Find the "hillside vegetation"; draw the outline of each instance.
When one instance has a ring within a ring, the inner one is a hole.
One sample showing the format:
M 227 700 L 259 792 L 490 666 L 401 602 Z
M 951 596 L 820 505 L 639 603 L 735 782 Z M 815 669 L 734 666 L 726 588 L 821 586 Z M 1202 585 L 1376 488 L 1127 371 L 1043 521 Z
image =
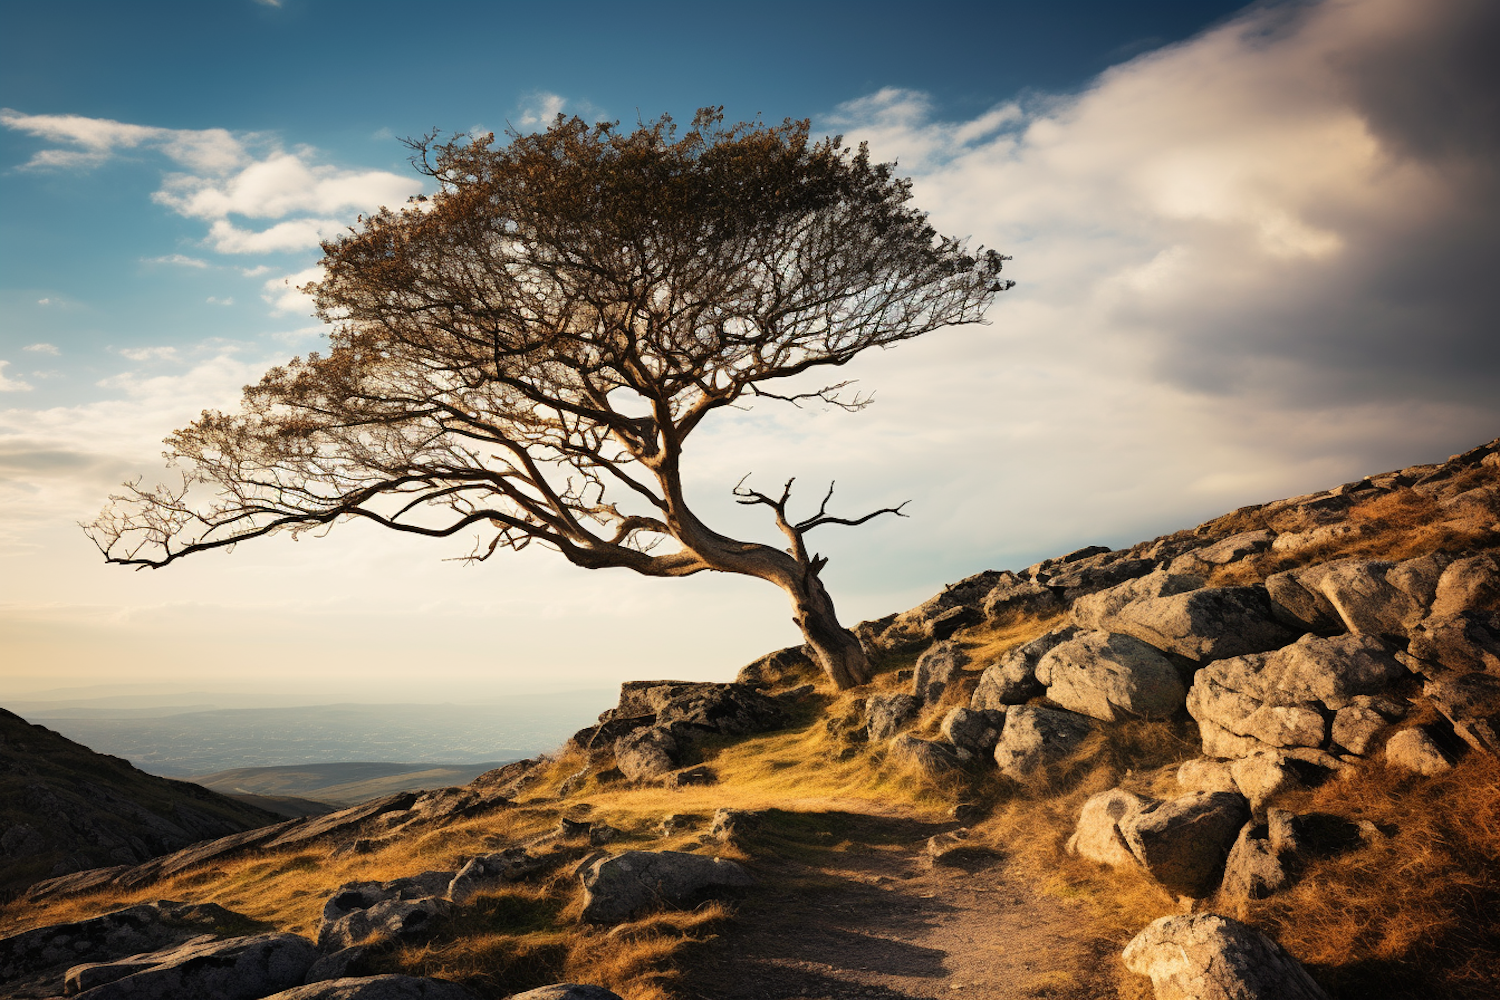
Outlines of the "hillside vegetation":
M 16 930 L 45 928 L 160 899 L 221 906 L 255 929 L 314 937 L 346 977 L 396 972 L 456 981 L 481 996 L 502 997 L 556 981 L 600 984 L 631 1000 L 685 997 L 1180 997 L 1193 995 L 1151 955 L 1178 927 L 1248 927 L 1262 960 L 1247 975 L 1287 974 L 1281 993 L 1246 987 L 1236 996 L 1491 997 L 1500 977 L 1500 440 L 1448 460 L 1250 509 L 1117 552 L 1088 548 L 1015 573 L 983 572 L 918 606 L 856 630 L 881 669 L 871 684 L 838 693 L 799 649 L 780 650 L 743 669 L 737 684 L 627 683 L 618 704 L 552 756 L 506 765 L 459 789 L 393 796 L 324 817 L 290 822 L 133 868 L 42 883 L 3 914 Z M 656 864 L 630 851 L 682 853 L 723 860 L 696 889 L 675 894 L 665 874 L 650 899 L 605 912 L 619 863 Z M 57 973 L 32 969 L 37 992 Z

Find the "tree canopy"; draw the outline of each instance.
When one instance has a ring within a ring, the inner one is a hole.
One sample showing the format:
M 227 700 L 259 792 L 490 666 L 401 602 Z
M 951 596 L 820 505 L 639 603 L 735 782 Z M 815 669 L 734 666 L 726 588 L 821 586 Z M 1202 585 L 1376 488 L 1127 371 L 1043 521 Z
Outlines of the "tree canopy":
M 910 182 L 836 138 L 812 141 L 807 122 L 726 124 L 709 108 L 681 136 L 667 117 L 629 131 L 560 116 L 541 134 L 411 140 L 416 167 L 436 182 L 437 192 L 395 211 L 384 208 L 324 247 L 324 278 L 306 287 L 329 328 L 329 349 L 275 368 L 246 390 L 238 413 L 208 412 L 167 439 L 168 457 L 185 467 L 178 487 L 129 485 L 88 529 L 109 562 L 159 568 L 187 555 L 282 531 L 299 532 L 355 518 L 432 537 L 480 533 L 473 559 L 539 542 L 583 568 L 623 567 L 651 576 L 684 576 L 710 569 L 765 578 L 788 591 L 796 619 L 826 672 L 842 687 L 867 680 L 866 655 L 836 617 L 818 576 L 825 560 L 806 550 L 804 534 L 824 524 L 857 524 L 894 508 L 845 519 L 828 513 L 828 496 L 815 516 L 796 522 L 786 512 L 791 484 L 777 497 L 736 486 L 740 502 L 770 506 L 787 548 L 723 536 L 700 521 L 683 499 L 680 463 L 685 439 L 713 411 L 749 399 L 823 402 L 855 409 L 866 403 L 841 382 L 799 393 L 783 388 L 786 379 L 951 325 L 978 321 L 998 290 L 1003 256 L 938 234 L 911 202 Z

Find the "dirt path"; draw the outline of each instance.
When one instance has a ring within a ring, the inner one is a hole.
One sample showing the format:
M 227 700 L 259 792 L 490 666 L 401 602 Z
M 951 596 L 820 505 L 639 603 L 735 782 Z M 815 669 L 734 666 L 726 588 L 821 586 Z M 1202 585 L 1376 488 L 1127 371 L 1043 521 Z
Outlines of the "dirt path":
M 718 937 L 688 953 L 677 993 L 693 1000 L 811 1000 L 939 998 L 1075 998 L 1114 995 L 1110 968 L 1114 957 L 1084 933 L 1084 915 L 1056 899 L 1042 895 L 1008 870 L 1002 857 L 974 858 L 959 867 L 933 864 L 924 850 L 927 838 L 954 826 L 844 813 L 822 813 L 833 834 L 818 831 L 816 822 L 799 821 L 796 829 L 766 831 L 746 843 L 761 883 L 741 904 L 737 917 Z

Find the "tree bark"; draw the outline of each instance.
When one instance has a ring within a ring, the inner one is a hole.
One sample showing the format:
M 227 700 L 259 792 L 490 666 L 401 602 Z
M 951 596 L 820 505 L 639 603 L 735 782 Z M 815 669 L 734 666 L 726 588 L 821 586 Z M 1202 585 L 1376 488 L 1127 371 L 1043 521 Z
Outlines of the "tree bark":
M 872 665 L 857 638 L 839 623 L 831 599 L 816 574 L 809 573 L 805 579 L 783 584 L 793 603 L 793 620 L 799 627 L 819 666 L 840 691 L 869 682 L 872 672 Z

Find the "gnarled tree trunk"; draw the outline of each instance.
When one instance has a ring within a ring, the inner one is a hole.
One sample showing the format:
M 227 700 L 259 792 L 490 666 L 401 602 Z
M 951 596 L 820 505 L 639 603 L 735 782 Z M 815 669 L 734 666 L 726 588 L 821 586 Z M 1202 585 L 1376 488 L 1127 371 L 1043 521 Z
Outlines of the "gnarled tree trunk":
M 815 573 L 808 573 L 803 580 L 783 584 L 793 603 L 793 620 L 799 627 L 819 666 L 839 690 L 844 690 L 869 682 L 872 671 L 868 657 L 855 635 L 839 623 L 831 598 Z

